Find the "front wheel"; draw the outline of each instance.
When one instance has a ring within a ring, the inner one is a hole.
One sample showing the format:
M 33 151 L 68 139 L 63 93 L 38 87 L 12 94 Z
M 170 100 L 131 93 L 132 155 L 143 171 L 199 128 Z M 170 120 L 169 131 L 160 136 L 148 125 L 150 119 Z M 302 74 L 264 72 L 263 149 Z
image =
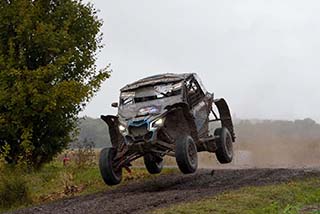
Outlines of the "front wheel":
M 176 140 L 176 147 L 175 151 L 176 161 L 179 168 L 182 173 L 187 174 L 194 173 L 196 170 L 198 166 L 197 148 L 195 143 L 191 136 L 182 136 Z
M 144 163 L 148 172 L 151 174 L 157 174 L 161 172 L 163 167 L 163 159 L 160 157 L 150 154 L 146 154 L 144 157 Z
M 114 167 L 114 162 L 113 160 L 116 154 L 116 150 L 113 148 L 103 148 L 100 153 L 99 164 L 100 172 L 103 179 L 106 184 L 111 186 L 112 185 L 116 185 L 120 183 L 122 179 L 122 168 L 116 169 Z
M 231 135 L 227 128 L 223 127 L 215 130 L 214 135 L 218 137 L 217 142 L 217 147 L 216 156 L 219 162 L 223 164 L 232 162 L 233 156 L 233 144 Z

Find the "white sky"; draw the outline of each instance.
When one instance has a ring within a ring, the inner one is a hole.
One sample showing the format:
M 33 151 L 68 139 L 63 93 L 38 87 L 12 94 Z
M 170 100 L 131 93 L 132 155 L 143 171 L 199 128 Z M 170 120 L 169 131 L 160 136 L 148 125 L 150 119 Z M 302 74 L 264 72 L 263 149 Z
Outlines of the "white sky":
M 197 72 L 209 91 L 214 92 L 216 97 L 223 97 L 227 99 L 233 113 L 239 118 L 284 119 L 301 119 L 310 117 L 320 122 L 320 94 L 319 87 L 320 71 L 320 2 L 316 0 L 219 0 L 112 0 L 91 0 L 100 11 L 99 16 L 104 22 L 103 30 L 105 47 L 99 55 L 97 64 L 99 68 L 111 63 L 113 71 L 111 78 L 104 83 L 101 89 L 81 114 L 93 117 L 98 117 L 102 114 L 115 114 L 116 110 L 110 107 L 111 102 L 118 101 L 119 89 L 126 84 L 150 75 L 169 72 L 176 73 Z

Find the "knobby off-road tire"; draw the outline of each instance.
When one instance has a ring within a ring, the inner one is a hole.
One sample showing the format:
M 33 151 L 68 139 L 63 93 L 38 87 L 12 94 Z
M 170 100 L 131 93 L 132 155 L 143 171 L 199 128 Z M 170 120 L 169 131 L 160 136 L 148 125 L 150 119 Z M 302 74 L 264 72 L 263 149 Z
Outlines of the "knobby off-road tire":
M 198 164 L 197 149 L 196 145 L 192 137 L 188 136 L 183 136 L 179 137 L 176 141 L 176 145 L 175 154 L 177 164 L 179 168 L 182 173 L 187 174 L 193 173 L 197 170 Z
M 222 164 L 230 163 L 232 161 L 233 157 L 233 146 L 232 137 L 230 133 L 227 128 L 223 127 L 221 128 L 217 128 L 214 133 L 215 136 L 219 136 L 219 137 L 216 141 L 217 147 L 216 156 L 219 162 Z
M 163 167 L 163 159 L 160 157 L 155 156 L 151 154 L 146 154 L 144 157 L 144 163 L 148 172 L 151 174 L 157 174 L 161 172 Z
M 102 177 L 104 181 L 107 185 L 116 185 L 120 183 L 122 179 L 122 168 L 116 170 L 114 167 L 113 162 L 113 160 L 116 154 L 116 150 L 113 148 L 103 148 L 100 153 L 99 164 L 100 172 Z

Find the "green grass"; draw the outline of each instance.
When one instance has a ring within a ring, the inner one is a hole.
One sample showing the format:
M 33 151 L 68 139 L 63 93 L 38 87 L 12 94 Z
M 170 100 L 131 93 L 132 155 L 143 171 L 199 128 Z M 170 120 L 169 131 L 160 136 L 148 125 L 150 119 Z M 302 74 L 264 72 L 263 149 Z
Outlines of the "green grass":
M 38 171 L 28 172 L 28 173 L 10 168 L 4 170 L 0 175 L 0 202 L 0 212 L 1 212 L 44 203 L 68 197 L 93 193 L 103 191 L 124 185 L 130 181 L 137 180 L 148 179 L 155 176 L 150 174 L 143 168 L 133 168 L 131 175 L 125 171 L 122 183 L 118 186 L 112 187 L 105 185 L 102 179 L 97 165 L 80 168 L 74 164 L 70 164 L 66 167 L 63 166 L 61 162 L 54 161 L 54 162 L 45 165 Z M 171 173 L 177 171 L 174 169 L 167 169 L 165 168 L 162 173 Z M 66 192 L 66 187 L 73 187 L 74 191 Z M 7 192 L 11 193 L 10 197 L 13 198 L 9 204 Z M 19 191 L 19 189 L 24 189 L 24 192 Z
M 295 181 L 282 184 L 257 187 L 246 187 L 233 191 L 225 192 L 214 197 L 205 199 L 200 201 L 182 204 L 174 205 L 168 208 L 161 209 L 154 212 L 154 214 L 213 214 L 211 213 L 223 214 L 276 214 L 280 213 L 287 214 L 303 213 L 320 214 L 320 178 L 310 178 L 305 180 Z

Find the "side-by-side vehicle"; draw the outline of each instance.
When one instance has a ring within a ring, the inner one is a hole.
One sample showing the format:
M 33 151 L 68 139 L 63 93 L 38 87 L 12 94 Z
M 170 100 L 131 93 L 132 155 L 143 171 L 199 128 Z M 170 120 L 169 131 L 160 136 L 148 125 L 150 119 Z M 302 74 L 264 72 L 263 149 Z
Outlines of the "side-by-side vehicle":
M 198 152 L 206 151 L 211 153 L 215 153 L 218 160 L 222 164 L 231 162 L 233 158 L 233 142 L 235 142 L 235 135 L 229 107 L 224 99 L 215 99 L 213 93 L 209 93 L 204 87 L 197 75 L 193 73 L 185 74 L 165 74 L 153 76 L 139 80 L 122 88 L 121 90 L 119 103 L 112 103 L 112 106 L 118 108 L 118 114 L 115 116 L 110 115 L 101 117 L 108 125 L 112 147 L 102 149 L 100 155 L 99 166 L 102 177 L 106 184 L 111 185 L 115 185 L 120 183 L 122 179 L 122 169 L 130 170 L 131 162 L 139 158 L 143 157 L 146 168 L 150 174 L 155 174 L 161 172 L 163 165 L 163 158 L 167 155 L 175 157 L 178 166 L 182 173 L 188 174 L 196 171 L 198 164 Z M 217 128 L 211 133 L 209 124 L 212 122 L 220 122 L 219 128 Z

